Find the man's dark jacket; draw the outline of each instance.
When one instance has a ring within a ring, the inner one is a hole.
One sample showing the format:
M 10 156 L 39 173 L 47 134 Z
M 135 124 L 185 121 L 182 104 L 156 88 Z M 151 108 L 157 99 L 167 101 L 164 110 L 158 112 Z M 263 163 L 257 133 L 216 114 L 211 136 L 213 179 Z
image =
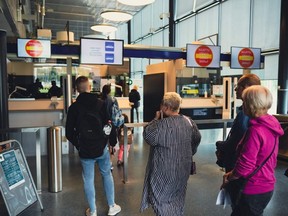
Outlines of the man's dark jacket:
M 135 89 L 132 89 L 129 94 L 129 102 L 135 103 L 134 104 L 132 107 L 138 108 L 139 106 L 140 96 L 139 92 Z
M 105 104 L 102 100 L 98 99 L 97 95 L 90 93 L 80 93 L 75 102 L 69 107 L 67 116 L 66 125 L 66 136 L 69 141 L 75 146 L 78 151 L 80 158 L 95 158 L 101 156 L 106 145 L 108 141 L 108 138 L 103 137 L 103 139 L 96 143 L 91 150 L 91 147 L 87 148 L 84 144 L 80 142 L 79 137 L 79 130 L 78 126 L 80 121 L 81 115 L 82 117 L 86 110 L 92 110 L 99 111 L 102 118 L 103 126 L 108 122 L 108 113 L 107 115 L 106 110 Z M 115 146 L 117 142 L 117 138 L 116 131 L 115 127 L 112 127 L 111 133 L 109 137 L 109 143 L 111 146 Z

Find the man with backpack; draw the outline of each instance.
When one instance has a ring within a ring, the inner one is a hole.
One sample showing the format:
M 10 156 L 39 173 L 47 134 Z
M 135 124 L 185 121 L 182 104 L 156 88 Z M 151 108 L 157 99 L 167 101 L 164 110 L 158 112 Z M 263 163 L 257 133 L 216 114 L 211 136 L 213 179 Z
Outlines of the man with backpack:
M 82 167 L 82 173 L 84 185 L 84 190 L 89 206 L 89 207 L 86 211 L 86 216 L 97 216 L 95 187 L 94 180 L 95 163 L 97 163 L 103 180 L 104 189 L 109 207 L 108 215 L 116 215 L 121 211 L 121 207 L 114 202 L 114 184 L 113 177 L 110 170 L 110 158 L 109 149 L 107 145 L 109 139 L 110 145 L 115 146 L 117 142 L 116 131 L 114 126 L 110 123 L 104 102 L 98 98 L 96 94 L 89 93 L 90 89 L 88 78 L 83 76 L 81 76 L 76 79 L 75 84 L 77 90 L 80 94 L 74 103 L 69 107 L 66 124 L 66 138 L 75 146 L 78 151 Z

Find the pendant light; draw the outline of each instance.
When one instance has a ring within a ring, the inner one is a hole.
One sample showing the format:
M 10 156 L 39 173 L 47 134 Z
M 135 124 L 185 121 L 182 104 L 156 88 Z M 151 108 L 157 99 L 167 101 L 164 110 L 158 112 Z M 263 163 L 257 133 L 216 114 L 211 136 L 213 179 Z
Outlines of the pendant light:
M 101 17 L 103 17 L 103 18 L 111 21 L 120 22 L 124 22 L 128 21 L 132 19 L 132 15 L 129 13 L 123 11 L 117 10 L 109 10 L 101 12 Z
M 150 4 L 154 2 L 156 0 L 117 0 L 118 2 L 124 4 L 124 5 L 137 6 L 142 6 Z
M 117 31 L 117 27 L 113 26 L 115 25 L 108 24 L 104 24 L 104 23 L 102 24 L 98 24 L 91 26 L 91 29 L 95 31 L 105 33 L 109 33 Z

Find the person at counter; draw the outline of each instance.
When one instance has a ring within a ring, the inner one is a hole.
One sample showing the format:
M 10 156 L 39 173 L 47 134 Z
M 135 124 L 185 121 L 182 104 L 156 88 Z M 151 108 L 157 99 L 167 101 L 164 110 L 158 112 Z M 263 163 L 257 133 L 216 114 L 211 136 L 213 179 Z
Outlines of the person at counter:
M 56 85 L 56 81 L 52 80 L 54 81 L 51 81 L 51 85 L 52 85 L 48 92 L 48 96 L 51 97 L 55 96 L 57 97 L 61 97 L 62 95 L 62 89 Z
M 37 99 L 42 97 L 41 94 L 40 90 L 44 88 L 43 87 L 42 82 L 40 82 L 39 78 L 37 78 L 34 83 L 29 86 L 28 90 L 31 95 L 32 98 L 36 98 Z
M 138 86 L 136 85 L 134 85 L 133 89 L 130 91 L 129 96 L 129 100 L 131 107 L 131 111 L 130 115 L 131 113 L 130 119 L 131 117 L 131 123 L 135 122 L 134 121 L 134 110 L 135 108 L 137 118 L 137 122 L 139 122 L 139 116 L 138 107 L 140 106 L 140 102 L 139 102 L 141 98 L 140 99 L 140 95 L 138 91 Z
M 248 128 L 249 118 L 243 111 L 241 106 L 237 115 L 233 123 L 232 127 L 228 136 L 225 141 L 216 141 L 216 155 L 218 155 L 217 162 L 216 162 L 219 166 L 224 167 L 226 172 L 230 171 L 234 168 L 236 161 L 236 148 L 238 144 Z M 260 79 L 257 75 L 253 74 L 244 74 L 239 80 L 235 88 L 236 94 L 237 99 L 242 99 L 242 94 L 245 89 L 251 86 L 256 85 L 260 85 Z
M 110 170 L 110 155 L 108 145 L 108 135 L 110 145 L 115 146 L 117 142 L 116 130 L 115 126 L 111 128 L 112 124 L 108 125 L 108 116 L 106 112 L 106 108 L 103 101 L 99 99 L 96 94 L 89 93 L 90 91 L 90 87 L 88 78 L 84 76 L 79 76 L 75 82 L 76 90 L 80 93 L 75 102 L 69 107 L 66 124 L 66 138 L 77 148 L 82 166 L 82 174 L 84 185 L 84 190 L 89 207 L 86 211 L 86 216 L 97 216 L 95 186 L 94 182 L 95 174 L 95 164 L 97 163 L 102 177 L 105 193 L 109 207 L 108 215 L 116 215 L 121 211 L 121 207 L 119 205 L 115 204 L 114 185 L 113 177 Z M 93 130 L 89 125 L 96 122 L 101 123 L 100 125 L 96 123 L 97 128 L 93 126 Z M 84 119 L 93 117 L 93 119 L 85 124 Z

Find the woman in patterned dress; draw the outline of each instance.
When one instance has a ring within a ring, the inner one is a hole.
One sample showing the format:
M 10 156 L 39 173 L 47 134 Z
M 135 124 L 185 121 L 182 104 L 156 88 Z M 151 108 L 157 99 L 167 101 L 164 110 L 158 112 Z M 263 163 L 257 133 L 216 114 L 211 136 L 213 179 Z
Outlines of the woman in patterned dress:
M 201 139 L 200 133 L 196 125 L 193 120 L 183 115 L 179 114 L 181 98 L 176 92 L 169 92 L 165 94 L 161 103 L 161 110 L 156 112 L 155 118 L 145 127 L 143 134 L 144 139 L 150 147 L 150 152 L 145 174 L 144 186 L 140 211 L 142 212 L 151 205 L 154 211 L 157 216 L 180 216 L 184 215 L 184 207 L 187 184 L 191 169 L 192 157 L 196 152 Z M 161 117 L 163 113 L 163 118 Z

